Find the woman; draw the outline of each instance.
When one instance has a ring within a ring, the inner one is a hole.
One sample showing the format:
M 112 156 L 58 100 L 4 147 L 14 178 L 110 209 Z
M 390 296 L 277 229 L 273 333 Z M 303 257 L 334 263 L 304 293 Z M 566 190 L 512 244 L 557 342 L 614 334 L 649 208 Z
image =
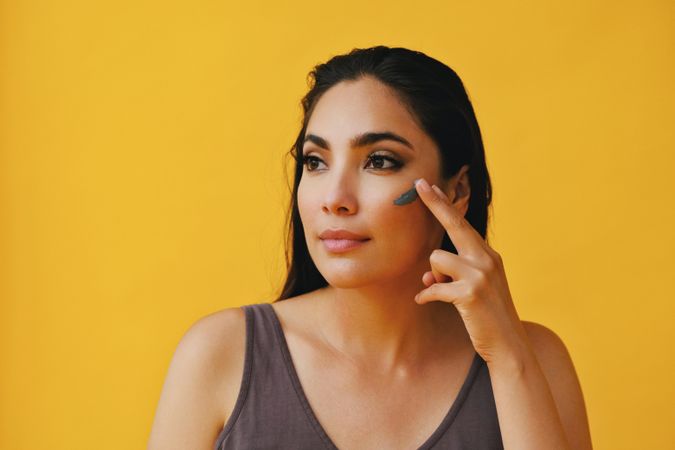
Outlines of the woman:
M 476 116 L 459 77 L 447 66 L 417 51 L 379 46 L 335 57 L 311 71 L 314 82 L 303 101 L 303 126 L 291 151 L 296 163 L 290 215 L 288 277 L 278 300 L 226 309 L 198 320 L 181 339 L 169 368 L 149 442 L 149 449 L 247 448 L 438 449 L 591 449 L 591 441 L 582 393 L 570 356 L 558 335 L 542 325 L 519 320 L 511 298 L 501 258 L 486 242 L 491 186 Z

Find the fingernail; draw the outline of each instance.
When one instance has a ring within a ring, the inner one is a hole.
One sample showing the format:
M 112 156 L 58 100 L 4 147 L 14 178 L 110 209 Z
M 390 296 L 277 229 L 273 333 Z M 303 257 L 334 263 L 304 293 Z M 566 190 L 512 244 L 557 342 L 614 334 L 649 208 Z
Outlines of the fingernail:
M 416 186 L 418 186 L 420 190 L 426 192 L 430 192 L 431 190 L 431 188 L 428 183 L 424 178 L 421 178 L 416 181 Z

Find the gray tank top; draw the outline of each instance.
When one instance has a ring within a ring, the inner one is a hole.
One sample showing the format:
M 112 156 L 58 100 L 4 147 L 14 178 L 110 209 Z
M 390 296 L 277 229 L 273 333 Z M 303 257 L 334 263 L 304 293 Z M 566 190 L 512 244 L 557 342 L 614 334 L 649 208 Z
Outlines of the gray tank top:
M 338 449 L 319 422 L 308 402 L 293 364 L 280 321 L 271 304 L 267 303 L 243 305 L 246 321 L 246 340 L 244 368 L 239 393 L 232 413 L 214 443 L 214 450 L 237 449 L 292 449 L 297 450 Z M 476 353 L 468 374 L 454 402 L 438 427 L 418 449 L 479 450 L 503 450 L 496 409 L 488 369 L 483 359 Z

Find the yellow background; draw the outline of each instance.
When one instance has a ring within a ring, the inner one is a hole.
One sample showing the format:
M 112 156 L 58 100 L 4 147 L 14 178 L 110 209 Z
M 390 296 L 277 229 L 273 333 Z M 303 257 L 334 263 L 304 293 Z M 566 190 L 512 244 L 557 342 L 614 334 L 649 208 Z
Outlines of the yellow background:
M 306 90 L 306 75 L 313 65 L 352 48 L 381 44 L 419 49 L 454 68 L 465 83 L 481 125 L 495 191 L 491 243 L 503 255 L 520 318 L 545 324 L 561 335 L 573 356 L 585 394 L 595 449 L 675 449 L 674 336 L 675 131 L 675 10 L 671 1 L 461 2 L 342 2 L 90 1 L 3 1 L 0 5 L 0 449 L 139 449 L 145 446 L 168 364 L 180 336 L 197 318 L 226 307 L 271 300 L 282 283 L 283 216 L 288 199 L 282 160 L 299 128 L 300 99 Z

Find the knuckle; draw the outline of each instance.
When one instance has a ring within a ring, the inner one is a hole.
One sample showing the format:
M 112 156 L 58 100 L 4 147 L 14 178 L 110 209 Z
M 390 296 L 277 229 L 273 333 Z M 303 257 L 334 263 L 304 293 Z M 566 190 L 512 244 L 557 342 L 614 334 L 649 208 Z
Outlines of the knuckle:
M 486 246 L 487 253 L 497 262 L 500 262 L 502 259 L 501 255 L 495 250 L 491 247 L 490 246 Z
M 490 273 L 494 271 L 498 267 L 497 259 L 489 249 L 484 253 L 475 256 L 475 265 L 479 271 L 484 271 Z
M 476 301 L 477 295 L 477 290 L 476 286 L 471 284 L 467 286 L 464 297 L 466 302 L 468 303 L 472 303 Z
M 478 285 L 483 285 L 487 282 L 488 278 L 488 273 L 484 270 L 479 270 L 481 269 L 475 271 L 475 277 L 476 285 L 471 286 L 475 291 L 478 287 Z
M 470 284 L 466 280 L 462 280 L 459 284 L 459 296 L 464 299 L 468 299 L 470 296 L 471 292 L 471 288 Z
M 488 258 L 487 258 L 484 264 L 485 268 L 486 271 L 492 273 L 490 272 L 494 272 L 498 267 L 497 257 L 490 257 Z

